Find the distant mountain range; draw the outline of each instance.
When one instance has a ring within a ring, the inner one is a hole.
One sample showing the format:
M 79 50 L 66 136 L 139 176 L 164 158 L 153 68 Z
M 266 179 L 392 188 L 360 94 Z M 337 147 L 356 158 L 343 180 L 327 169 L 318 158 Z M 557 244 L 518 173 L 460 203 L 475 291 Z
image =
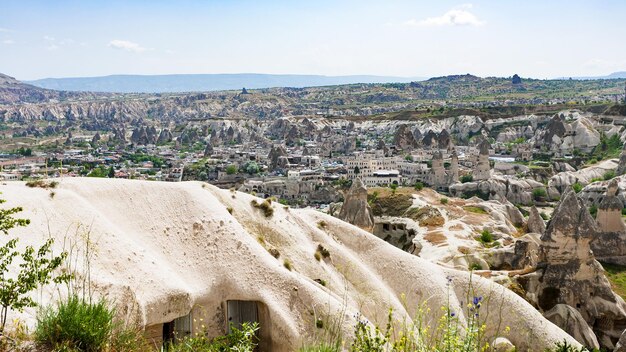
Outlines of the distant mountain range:
M 64 91 L 134 93 L 156 93 L 179 92 L 212 91 L 243 89 L 254 89 L 280 87 L 307 87 L 365 83 L 405 83 L 413 81 L 420 81 L 426 79 L 419 77 L 399 77 L 364 75 L 340 76 L 304 75 L 246 74 L 183 74 L 161 75 L 114 75 L 98 77 L 58 78 L 49 78 L 30 81 L 25 82 L 38 87 Z
M 582 80 L 586 80 L 607 79 L 625 79 L 626 77 L 626 71 L 621 71 L 619 72 L 615 72 L 608 75 L 602 76 L 589 76 L 575 77 L 571 77 L 573 79 Z M 562 77 L 558 79 L 569 79 L 570 77 Z

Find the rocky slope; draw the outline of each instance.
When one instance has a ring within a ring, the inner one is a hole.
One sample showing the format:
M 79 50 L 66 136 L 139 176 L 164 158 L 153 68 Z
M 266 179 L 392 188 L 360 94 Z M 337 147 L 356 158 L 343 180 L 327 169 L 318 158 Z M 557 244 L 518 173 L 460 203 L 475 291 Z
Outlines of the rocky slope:
M 25 103 L 37 103 L 46 102 L 52 100 L 61 100 L 70 98 L 89 97 L 93 97 L 95 94 L 87 93 L 74 93 L 58 91 L 36 87 L 35 86 L 23 83 L 10 76 L 0 73 L 0 105 L 4 104 Z
M 261 326 L 261 336 L 273 351 L 292 351 L 308 338 L 315 324 L 310 311 L 323 318 L 340 317 L 345 333 L 351 330 L 355 313 L 360 312 L 368 321 L 384 324 L 389 308 L 394 308 L 394 317 L 413 316 L 420 304 L 428 302 L 427 320 L 435 326 L 443 305 L 449 300 L 452 309 L 464 320 L 463 309 L 471 280 L 474 295 L 486 297 L 481 311 L 487 323 L 486 335 L 495 338 L 499 327 L 509 326 L 514 333 L 507 336 L 520 351 L 542 350 L 564 339 L 578 345 L 573 339 L 543 317 L 523 299 L 499 285 L 468 273 L 442 267 L 396 248 L 368 233 L 333 217 L 308 209 L 289 209 L 273 203 L 271 216 L 251 205 L 254 196 L 220 189 L 197 182 L 168 183 L 99 179 L 62 179 L 52 195 L 51 190 L 28 188 L 22 182 L 12 182 L 0 187 L 8 206 L 24 206 L 23 217 L 31 219 L 31 226 L 15 231 L 23 243 L 38 244 L 49 236 L 55 237 L 57 252 L 71 239 L 80 242 L 87 232 L 92 241 L 91 278 L 96 292 L 117 302 L 120 310 L 143 326 L 153 326 L 193 312 L 193 318 L 203 318 L 209 335 L 213 336 L 224 332 L 224 303 L 228 300 L 250 300 L 260 302 L 268 313 Z M 47 287 L 42 296 L 43 304 L 56 299 L 58 292 L 52 287 Z M 315 260 L 314 253 L 320 244 L 330 255 L 321 261 Z M 33 324 L 34 310 L 28 310 L 19 316 Z M 82 255 L 74 253 L 75 269 L 82 267 Z

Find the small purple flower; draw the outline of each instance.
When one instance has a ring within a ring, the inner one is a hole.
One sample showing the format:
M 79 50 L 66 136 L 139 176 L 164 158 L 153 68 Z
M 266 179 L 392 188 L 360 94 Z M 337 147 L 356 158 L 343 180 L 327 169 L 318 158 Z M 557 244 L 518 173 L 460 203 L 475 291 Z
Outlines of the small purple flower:
M 453 312 L 451 312 L 450 315 L 452 317 L 454 317 L 456 314 Z

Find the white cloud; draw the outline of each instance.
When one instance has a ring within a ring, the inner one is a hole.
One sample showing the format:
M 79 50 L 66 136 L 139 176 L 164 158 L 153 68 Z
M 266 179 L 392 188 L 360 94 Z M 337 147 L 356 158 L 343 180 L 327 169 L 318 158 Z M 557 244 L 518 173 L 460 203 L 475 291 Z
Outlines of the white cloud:
M 421 20 L 411 19 L 403 23 L 405 26 L 416 27 L 427 27 L 450 26 L 481 26 L 485 24 L 485 22 L 478 19 L 478 17 L 469 11 L 473 7 L 472 4 L 463 4 L 452 9 L 440 16 L 436 17 L 431 17 Z
M 123 50 L 131 52 L 140 53 L 146 51 L 147 49 L 134 42 L 123 40 L 113 40 L 109 42 L 108 46 L 112 48 Z
M 9 45 L 16 43 L 12 40 L 10 39 L 6 39 L 2 41 L 2 44 Z

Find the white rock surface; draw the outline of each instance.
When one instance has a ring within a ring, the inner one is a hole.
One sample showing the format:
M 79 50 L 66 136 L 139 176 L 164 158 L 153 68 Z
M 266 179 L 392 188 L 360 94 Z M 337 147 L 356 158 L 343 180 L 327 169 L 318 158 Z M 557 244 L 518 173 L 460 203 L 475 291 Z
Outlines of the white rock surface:
M 288 209 L 274 203 L 274 215 L 268 219 L 250 204 L 254 196 L 220 189 L 196 182 L 170 183 L 81 178 L 61 180 L 52 198 L 49 190 L 27 187 L 20 181 L 0 186 L 1 196 L 9 201 L 4 206 L 23 206 L 25 210 L 20 216 L 31 219 L 31 225 L 11 232 L 21 238 L 21 244 L 39 244 L 50 235 L 56 239 L 55 250 L 60 252 L 64 240 L 76 233 L 80 236 L 89 231 L 94 242 L 91 274 L 96 291 L 109 296 L 124 311 L 144 325 L 163 323 L 187 314 L 198 307 L 206 308 L 205 321 L 209 335 L 222 334 L 224 314 L 218 307 L 228 299 L 261 301 L 268 309 L 272 327 L 267 333 L 272 342 L 272 351 L 294 351 L 314 329 L 310 311 L 325 311 L 332 315 L 345 314 L 344 330 L 349 337 L 354 322 L 353 314 L 359 311 L 372 322 L 385 324 L 388 308 L 393 308 L 398 317 L 411 316 L 423 302 L 428 301 L 434 326 L 450 292 L 450 306 L 463 319 L 462 308 L 470 282 L 469 273 L 445 268 L 400 250 L 366 232 L 335 218 L 310 209 Z M 475 294 L 488 298 L 481 309 L 487 322 L 486 336 L 495 338 L 499 327 L 509 326 L 515 333 L 508 337 L 520 351 L 545 349 L 564 339 L 578 346 L 576 341 L 546 319 L 522 298 L 491 281 L 474 276 L 471 280 Z M 332 253 L 327 261 L 316 261 L 313 255 L 319 243 Z M 54 287 L 46 287 L 41 303 L 46 304 L 57 297 Z M 34 313 L 32 309 L 17 315 L 33 325 Z M 266 250 L 270 246 L 281 251 L 278 260 Z M 290 272 L 282 264 L 286 258 L 293 264 Z M 314 279 L 324 279 L 327 283 L 325 288 Z

